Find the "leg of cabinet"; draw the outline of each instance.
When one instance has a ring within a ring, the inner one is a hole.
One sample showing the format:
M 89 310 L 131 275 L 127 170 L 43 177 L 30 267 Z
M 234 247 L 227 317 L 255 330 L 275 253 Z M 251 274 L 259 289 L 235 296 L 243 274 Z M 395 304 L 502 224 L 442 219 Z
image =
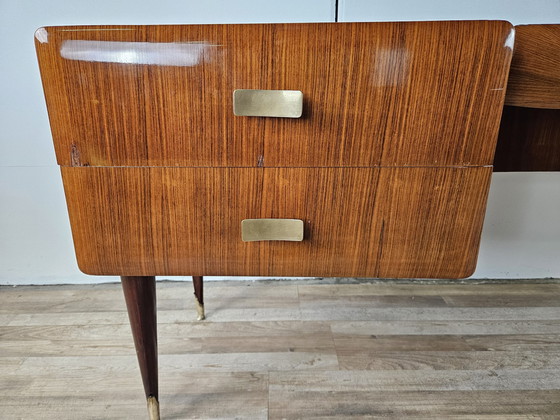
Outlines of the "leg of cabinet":
M 192 279 L 193 279 L 194 293 L 196 300 L 196 304 L 198 317 L 196 318 L 200 321 L 205 319 L 205 313 L 203 295 L 203 276 L 193 276 Z
M 145 392 L 150 420 L 159 420 L 158 381 L 157 323 L 155 281 L 154 276 L 122 276 L 121 280 L 134 341 Z

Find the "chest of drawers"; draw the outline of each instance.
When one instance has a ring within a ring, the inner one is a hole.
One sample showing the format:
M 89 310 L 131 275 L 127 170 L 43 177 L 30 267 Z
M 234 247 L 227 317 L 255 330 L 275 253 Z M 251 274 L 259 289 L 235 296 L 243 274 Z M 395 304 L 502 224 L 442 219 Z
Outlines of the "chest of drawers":
M 474 22 L 437 22 L 87 27 L 40 28 L 36 34 L 36 44 L 58 163 L 61 167 L 78 263 L 84 273 L 122 276 L 135 335 L 155 334 L 155 307 L 153 302 L 141 306 L 139 296 L 153 296 L 153 286 L 146 287 L 147 279 L 159 275 L 317 276 L 458 278 L 469 276 L 475 267 L 513 43 L 513 29 L 508 22 L 482 21 Z M 234 90 L 299 91 L 303 98 L 300 118 L 242 116 L 234 115 Z M 249 219 L 286 219 L 303 221 L 302 241 L 242 241 L 242 221 Z M 157 383 L 150 383 L 148 372 L 155 361 L 140 360 L 148 397 L 157 397 Z
M 85 273 L 113 275 L 203 275 L 417 277 L 466 277 L 474 271 L 511 53 L 512 26 L 504 22 L 422 22 L 418 23 L 378 23 L 44 28 L 38 32 L 37 47 L 58 161 L 61 165 L 79 266 Z M 233 93 L 236 89 L 297 90 L 303 93 L 302 118 L 275 118 L 234 116 Z M 261 218 L 299 219 L 305 223 L 303 242 L 270 241 L 242 242 L 241 220 Z

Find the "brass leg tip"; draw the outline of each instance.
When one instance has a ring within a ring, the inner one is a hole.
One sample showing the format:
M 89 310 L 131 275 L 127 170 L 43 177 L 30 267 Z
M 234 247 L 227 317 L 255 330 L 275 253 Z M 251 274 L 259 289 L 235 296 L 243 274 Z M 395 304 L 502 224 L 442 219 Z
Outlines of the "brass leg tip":
M 198 321 L 205 320 L 205 311 L 203 303 L 202 305 L 197 299 L 196 301 L 196 307 L 198 316 L 197 319 Z
M 158 401 L 155 396 L 151 396 L 147 398 L 147 405 L 148 409 L 149 417 L 150 420 L 160 420 L 159 402 Z

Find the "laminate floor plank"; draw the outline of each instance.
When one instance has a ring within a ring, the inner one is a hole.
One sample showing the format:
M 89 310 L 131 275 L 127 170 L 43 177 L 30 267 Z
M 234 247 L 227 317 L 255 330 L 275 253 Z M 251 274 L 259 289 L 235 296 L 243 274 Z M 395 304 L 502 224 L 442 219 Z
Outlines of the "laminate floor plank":
M 6 418 L 58 418 L 68 419 L 83 418 L 140 419 L 145 417 L 145 401 L 141 392 L 137 392 L 137 371 L 125 374 L 121 373 L 113 379 L 111 387 L 102 386 L 109 376 L 93 376 L 84 384 L 83 375 L 74 377 L 64 376 L 39 379 L 27 390 L 19 395 L 9 394 L 2 398 L 2 405 L 12 417 Z M 189 417 L 197 418 L 228 418 L 232 412 L 236 413 L 236 418 L 266 418 L 268 406 L 268 373 L 249 372 L 235 373 L 206 372 L 202 374 L 178 375 L 165 370 L 161 374 L 160 399 L 163 418 L 168 419 Z M 132 357 L 131 362 L 136 362 Z
M 560 309 L 556 307 L 539 307 L 505 308 L 498 307 L 454 308 L 445 307 L 431 308 L 397 307 L 393 308 L 351 307 L 346 306 L 343 302 L 329 306 L 320 305 L 316 306 L 312 303 L 302 302 L 300 310 L 302 319 L 313 321 L 372 321 L 439 321 L 443 322 L 456 321 L 471 321 L 490 320 L 503 321 L 516 320 L 533 321 L 542 320 L 547 321 L 560 319 Z M 18 322 L 14 319 L 12 323 Z
M 334 340 L 337 351 L 345 351 L 354 350 L 370 352 L 383 351 L 474 351 L 482 352 L 489 351 L 517 351 L 526 350 L 543 351 L 560 350 L 560 335 L 483 335 L 479 336 L 473 335 L 462 336 L 456 335 L 373 335 L 366 336 L 361 335 L 335 334 Z
M 329 323 L 313 322 L 291 322 L 188 323 L 178 324 L 160 324 L 158 345 L 159 354 L 218 353 L 294 352 L 318 352 L 334 354 L 335 350 Z M 123 324 L 115 325 L 89 325 L 9 327 L 0 327 L 0 354 L 5 357 L 20 355 L 22 347 L 32 343 L 27 352 L 27 356 L 92 356 L 100 354 L 109 355 L 129 355 L 134 349 L 130 326 Z M 106 337 L 112 337 L 109 342 Z
M 560 419 L 560 283 L 530 281 L 507 284 L 417 284 L 348 280 L 348 284 L 323 284 L 321 280 L 256 282 L 245 281 L 205 282 L 206 322 L 197 322 L 191 282 L 158 282 L 158 335 L 161 414 L 163 419 L 288 419 L 403 418 L 426 419 Z M 89 286 L 0 287 L 0 419 L 140 419 L 146 417 L 145 400 L 120 283 Z
M 315 299 L 321 297 L 331 297 L 335 299 L 345 296 L 382 296 L 386 295 L 423 296 L 462 296 L 466 295 L 483 296 L 503 295 L 504 294 L 530 296 L 534 294 L 540 295 L 547 294 L 554 294 L 560 297 L 560 283 L 541 283 L 529 280 L 525 283 L 499 283 L 475 284 L 463 283 L 455 284 L 447 282 L 441 284 L 436 281 L 431 284 L 415 284 L 411 282 L 404 284 L 397 282 L 393 284 L 385 282 L 381 283 L 335 284 L 326 284 L 298 285 L 300 299 Z
M 83 312 L 83 307 L 81 312 L 30 313 L 16 314 L 0 314 L 0 325 L 7 326 L 39 326 L 44 325 L 48 326 L 65 325 L 110 325 L 121 324 L 128 325 L 128 317 L 126 311 L 100 312 L 95 311 L 89 312 Z M 296 306 L 289 308 L 276 307 L 264 308 L 214 308 L 209 298 L 205 294 L 205 305 L 208 310 L 207 318 L 212 322 L 229 322 L 258 320 L 263 321 L 301 321 L 301 310 Z M 174 310 L 158 311 L 158 324 L 191 322 L 196 320 L 195 304 L 193 298 L 192 307 L 181 310 Z
M 338 362 L 335 354 L 300 352 L 263 352 L 259 353 L 186 354 L 164 355 L 159 356 L 159 370 L 161 375 L 167 372 L 177 372 L 181 374 L 189 372 L 238 372 L 300 370 L 338 370 Z M 121 377 L 128 375 L 136 376 L 138 372 L 134 352 L 131 357 L 127 356 L 85 356 L 51 357 L 46 358 L 36 357 L 26 358 L 19 367 L 11 369 L 13 373 L 6 373 L 7 369 L 2 369 L 6 374 L 23 378 L 27 375 L 31 375 L 34 379 L 41 378 L 51 381 L 53 377 L 67 377 L 76 378 L 83 377 L 86 371 L 88 378 L 108 379 L 114 375 Z
M 558 391 L 445 391 L 400 391 L 326 392 L 307 391 L 299 393 L 283 392 L 275 389 L 276 395 L 269 403 L 269 419 L 316 419 L 383 418 L 400 419 L 404 418 L 425 419 L 519 419 L 557 418 L 560 407 Z
M 514 334 L 560 334 L 560 320 L 495 320 L 458 320 L 418 321 L 414 320 L 400 321 L 336 321 L 330 323 L 333 333 L 365 335 L 398 335 L 482 335 L 486 334 L 497 335 L 503 334 L 507 335 Z
M 491 371 L 484 370 L 458 371 L 435 370 L 429 371 L 406 370 L 364 371 L 334 370 L 310 372 L 296 371 L 284 371 L 270 372 L 269 379 L 271 394 L 275 391 L 282 391 L 294 393 L 301 391 L 320 392 L 419 391 L 471 391 L 475 389 L 482 390 L 531 390 L 535 391 L 546 390 L 558 390 L 560 386 L 560 370 L 550 369 L 545 371 L 537 370 L 513 370 Z
M 31 285 L 24 294 L 20 288 L 3 288 L 0 294 L 0 314 L 19 314 L 43 312 L 56 313 L 69 313 L 82 312 L 84 306 L 88 306 L 88 312 L 123 312 L 124 298 L 120 285 L 109 284 L 106 290 L 99 289 L 99 286 L 91 290 L 85 289 L 81 286 L 76 286 L 78 290 L 64 289 L 58 294 L 50 289 L 45 291 Z M 214 308 L 243 308 L 298 307 L 298 290 L 296 285 L 287 285 L 283 283 L 273 284 L 269 288 L 257 287 L 250 283 L 235 287 L 207 286 L 216 282 L 205 282 L 205 294 L 208 300 L 213 302 Z M 193 309 L 193 288 L 191 283 L 181 283 L 181 287 L 170 288 L 166 282 L 158 282 L 156 287 L 158 311 Z
M 194 321 L 185 323 L 166 323 L 158 322 L 158 331 L 162 337 L 160 339 L 188 338 L 237 337 L 241 336 L 250 337 L 283 337 L 304 334 L 331 333 L 331 323 L 327 322 L 275 321 L 233 322 L 223 323 Z M 78 325 L 8 326 L 4 327 L 0 326 L 0 338 L 4 341 L 25 341 L 50 340 L 54 338 L 61 340 L 78 340 L 82 339 L 95 340 L 107 340 L 108 335 L 114 339 L 131 339 L 131 330 L 129 324 L 120 324 L 108 325 L 104 324 Z
M 547 294 L 540 294 L 522 295 L 510 294 L 506 293 L 488 296 L 465 295 L 461 296 L 441 296 L 447 305 L 453 307 L 488 307 L 492 306 L 507 307 L 560 307 L 560 295 L 555 293 Z
M 490 370 L 507 369 L 511 370 L 518 369 L 531 369 L 535 370 L 560 369 L 560 348 L 553 351 L 537 351 L 533 350 L 517 351 L 412 351 L 359 351 L 355 349 L 337 351 L 340 369 L 349 370 L 474 370 L 485 369 Z
M 308 295 L 301 298 L 300 300 L 304 305 L 308 303 L 314 307 L 327 306 L 338 306 L 343 305 L 347 307 L 365 307 L 386 308 L 398 306 L 399 307 L 444 307 L 448 305 L 444 299 L 440 296 L 427 296 L 423 295 L 417 296 L 395 295 L 380 295 L 351 296 L 347 295 L 337 298 L 336 296 L 322 297 L 315 297 Z

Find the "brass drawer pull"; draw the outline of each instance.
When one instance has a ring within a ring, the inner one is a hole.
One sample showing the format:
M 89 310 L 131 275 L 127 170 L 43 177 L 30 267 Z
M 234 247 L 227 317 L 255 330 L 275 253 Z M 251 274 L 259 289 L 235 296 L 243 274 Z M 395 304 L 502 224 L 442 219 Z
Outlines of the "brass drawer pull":
M 298 118 L 302 116 L 303 102 L 303 95 L 301 91 L 289 90 L 266 90 L 238 89 L 233 92 L 233 111 L 236 116 L 278 117 L 293 118 Z
M 241 222 L 242 234 L 242 239 L 244 242 L 257 241 L 303 241 L 304 226 L 303 221 L 296 219 L 246 219 Z

